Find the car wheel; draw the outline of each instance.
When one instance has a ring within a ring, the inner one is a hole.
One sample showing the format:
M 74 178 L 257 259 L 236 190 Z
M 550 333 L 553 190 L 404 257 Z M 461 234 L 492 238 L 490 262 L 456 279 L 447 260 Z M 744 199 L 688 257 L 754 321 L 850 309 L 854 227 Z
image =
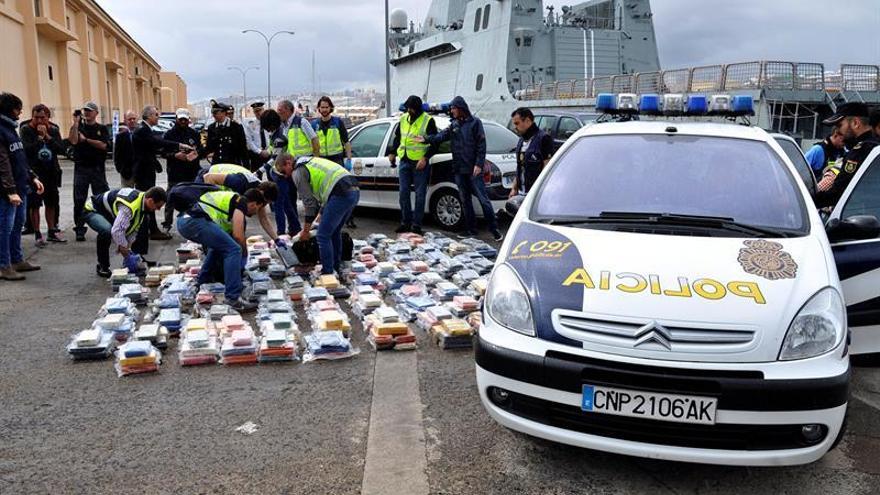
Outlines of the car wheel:
M 430 207 L 430 211 L 435 221 L 445 229 L 455 231 L 460 230 L 464 222 L 463 208 L 457 191 L 451 188 L 447 188 L 436 192 L 431 198 Z

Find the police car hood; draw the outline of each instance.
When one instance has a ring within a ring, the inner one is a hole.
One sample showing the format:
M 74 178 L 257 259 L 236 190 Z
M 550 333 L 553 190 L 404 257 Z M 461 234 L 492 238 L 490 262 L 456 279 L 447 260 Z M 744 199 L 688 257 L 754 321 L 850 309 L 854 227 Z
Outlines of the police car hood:
M 756 362 L 775 361 L 789 324 L 806 301 L 819 290 L 829 285 L 829 269 L 817 236 L 777 239 L 697 237 L 617 232 L 581 228 L 549 226 L 523 221 L 506 244 L 502 259 L 515 269 L 529 292 L 538 338 L 607 353 L 667 360 L 722 362 Z

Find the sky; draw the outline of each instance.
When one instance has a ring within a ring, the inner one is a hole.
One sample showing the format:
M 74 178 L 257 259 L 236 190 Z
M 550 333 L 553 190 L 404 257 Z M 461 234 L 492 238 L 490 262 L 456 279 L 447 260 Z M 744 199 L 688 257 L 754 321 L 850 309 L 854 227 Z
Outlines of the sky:
M 247 73 L 248 95 L 266 94 L 266 43 L 257 33 L 241 34 L 242 29 L 257 29 L 267 33 L 283 30 L 294 30 L 295 36 L 281 34 L 272 43 L 272 94 L 279 95 L 312 88 L 312 51 L 322 91 L 371 87 L 384 90 L 383 3 L 379 0 L 217 0 L 203 1 L 181 0 L 96 0 L 165 70 L 177 71 L 186 82 L 190 101 L 242 93 L 242 78 L 239 72 L 228 70 L 227 66 L 260 67 Z M 877 64 L 880 60 L 880 0 L 651 0 L 661 65 L 664 69 L 757 60 L 780 60 L 824 63 L 829 71 L 843 63 Z M 403 8 L 417 24 L 423 20 L 431 0 L 390 0 L 390 9 Z M 579 2 L 546 0 L 543 5 L 559 7 Z

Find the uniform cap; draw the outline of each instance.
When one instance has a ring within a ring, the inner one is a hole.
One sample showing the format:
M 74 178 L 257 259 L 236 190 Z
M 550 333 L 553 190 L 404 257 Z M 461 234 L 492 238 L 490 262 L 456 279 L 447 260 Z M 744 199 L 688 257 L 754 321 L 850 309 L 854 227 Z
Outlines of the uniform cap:
M 846 117 L 856 117 L 869 118 L 869 109 L 864 103 L 858 102 L 849 102 L 843 104 L 838 107 L 836 112 L 830 117 L 822 121 L 823 124 L 828 125 L 834 125 Z

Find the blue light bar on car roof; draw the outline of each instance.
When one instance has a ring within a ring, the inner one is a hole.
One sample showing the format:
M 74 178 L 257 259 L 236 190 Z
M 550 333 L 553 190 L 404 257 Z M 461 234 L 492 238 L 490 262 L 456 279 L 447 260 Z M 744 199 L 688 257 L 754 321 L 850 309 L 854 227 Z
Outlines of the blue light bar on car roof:
M 686 108 L 686 113 L 689 115 L 705 115 L 708 109 L 708 104 L 707 99 L 705 95 L 689 95 L 687 99 Z
M 732 97 L 731 110 L 734 115 L 754 115 L 754 103 L 751 95 L 737 95 Z
M 655 94 L 644 94 L 640 96 L 639 107 L 639 113 L 647 115 L 661 115 L 661 104 L 659 95 Z
M 608 93 L 601 93 L 597 95 L 596 102 L 596 110 L 600 112 L 612 112 L 616 111 L 617 99 L 614 94 Z

